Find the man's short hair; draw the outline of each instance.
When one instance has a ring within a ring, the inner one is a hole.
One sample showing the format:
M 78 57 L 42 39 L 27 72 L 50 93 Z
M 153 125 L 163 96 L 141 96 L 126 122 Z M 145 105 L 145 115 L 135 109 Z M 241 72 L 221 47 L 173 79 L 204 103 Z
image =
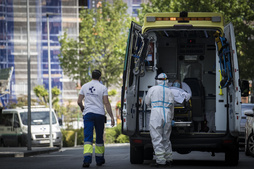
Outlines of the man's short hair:
M 101 72 L 98 70 L 94 70 L 92 73 L 92 79 L 94 79 L 98 80 L 101 76 Z

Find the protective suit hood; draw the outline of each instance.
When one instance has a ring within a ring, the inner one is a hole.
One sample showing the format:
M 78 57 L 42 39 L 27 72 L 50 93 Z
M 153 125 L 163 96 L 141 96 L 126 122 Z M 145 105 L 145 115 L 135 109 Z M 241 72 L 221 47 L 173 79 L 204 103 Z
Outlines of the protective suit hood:
M 159 85 L 167 86 L 168 83 L 167 76 L 165 73 L 161 73 L 157 76 L 156 81 L 156 83 Z

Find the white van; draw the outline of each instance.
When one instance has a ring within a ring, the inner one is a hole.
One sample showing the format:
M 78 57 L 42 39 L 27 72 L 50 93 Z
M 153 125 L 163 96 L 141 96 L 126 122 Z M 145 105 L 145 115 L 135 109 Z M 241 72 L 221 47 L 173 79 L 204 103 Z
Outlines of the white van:
M 28 108 L 19 108 L 17 109 L 6 109 L 2 110 L 2 114 L 0 116 L 0 142 L 1 146 L 27 146 L 27 140 L 28 128 L 27 124 L 28 114 Z M 35 108 L 31 107 L 31 140 L 32 146 L 45 146 L 49 145 L 50 141 L 50 127 L 49 108 Z M 61 147 L 62 137 L 60 127 L 55 113 L 52 109 L 52 135 L 53 145 Z
M 130 162 L 133 164 L 141 164 L 145 160 L 151 160 L 153 157 L 153 150 L 149 130 L 149 121 L 151 109 L 145 104 L 145 97 L 149 88 L 155 85 L 155 76 L 162 72 L 166 73 L 168 78 L 169 82 L 179 79 L 190 86 L 192 93 L 191 102 L 181 105 L 174 105 L 174 124 L 171 135 L 172 150 L 182 154 L 186 154 L 192 151 L 204 151 L 211 152 L 213 156 L 217 152 L 225 152 L 225 160 L 228 165 L 237 165 L 239 158 L 239 150 L 238 146 L 241 114 L 241 94 L 246 95 L 245 90 L 239 86 L 242 86 L 239 75 L 238 61 L 235 42 L 234 29 L 232 23 L 224 25 L 223 15 L 219 13 L 201 12 L 174 12 L 172 13 L 146 13 L 142 27 L 132 21 L 128 40 L 124 65 L 121 104 L 122 130 L 123 134 L 128 135 L 130 139 Z

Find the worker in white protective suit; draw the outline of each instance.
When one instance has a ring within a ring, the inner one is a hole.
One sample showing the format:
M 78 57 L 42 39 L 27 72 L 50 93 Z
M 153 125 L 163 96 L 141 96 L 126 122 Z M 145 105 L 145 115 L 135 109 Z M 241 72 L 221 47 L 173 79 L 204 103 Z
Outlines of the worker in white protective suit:
M 171 165 L 173 159 L 172 158 L 172 149 L 171 145 L 170 136 L 172 128 L 171 123 L 174 116 L 174 96 L 168 86 L 167 87 L 168 82 L 167 77 L 165 73 L 160 73 L 156 79 L 157 85 L 150 88 L 147 93 L 145 101 L 147 105 L 151 105 L 150 127 L 150 133 L 155 154 L 156 160 L 156 162 L 153 166 L 157 167 Z

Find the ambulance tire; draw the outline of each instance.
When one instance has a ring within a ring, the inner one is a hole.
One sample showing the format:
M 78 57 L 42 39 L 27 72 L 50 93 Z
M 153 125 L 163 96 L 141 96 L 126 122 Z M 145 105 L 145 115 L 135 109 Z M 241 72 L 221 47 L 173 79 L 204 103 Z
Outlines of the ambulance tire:
M 234 145 L 233 147 L 225 152 L 225 161 L 228 166 L 236 166 L 238 165 L 239 157 L 239 147 L 238 145 Z
M 131 144 L 130 149 L 130 160 L 131 164 L 143 164 L 144 158 L 144 147 L 142 146 L 132 146 Z

